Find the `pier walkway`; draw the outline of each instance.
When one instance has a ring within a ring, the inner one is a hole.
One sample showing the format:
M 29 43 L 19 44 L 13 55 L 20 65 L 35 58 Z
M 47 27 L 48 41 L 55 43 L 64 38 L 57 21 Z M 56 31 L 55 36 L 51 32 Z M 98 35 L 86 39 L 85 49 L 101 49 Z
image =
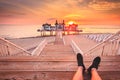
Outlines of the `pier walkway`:
M 75 57 L 76 57 L 74 52 L 71 46 L 69 45 L 64 45 L 63 40 L 61 35 L 60 37 L 59 33 L 56 37 L 54 42 L 50 43 L 47 44 L 42 51 L 39 56 L 43 62 L 42 66 L 41 67 L 42 69 L 40 70 L 49 71 L 61 71 L 59 72 L 64 71 L 73 71 L 73 69 L 77 68 L 75 67 L 76 63 L 74 64 Z

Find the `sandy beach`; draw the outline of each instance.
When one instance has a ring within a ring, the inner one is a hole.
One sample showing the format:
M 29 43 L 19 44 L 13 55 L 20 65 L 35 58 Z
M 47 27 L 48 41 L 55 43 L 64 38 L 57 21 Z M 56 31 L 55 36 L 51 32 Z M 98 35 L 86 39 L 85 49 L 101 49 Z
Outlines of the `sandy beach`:
M 41 42 L 42 41 L 46 38 L 45 37 L 42 37 L 38 38 L 21 38 L 9 39 L 7 40 L 21 47 L 30 52 L 32 52 Z
M 90 34 L 82 34 L 80 35 L 67 35 L 63 36 L 63 39 L 64 45 L 71 45 L 71 43 L 72 39 L 82 51 L 82 52 L 86 52 L 87 51 L 99 43 L 100 43 L 100 42 L 87 38 L 86 35 L 92 35 Z M 21 47 L 30 52 L 31 52 L 45 39 L 49 40 L 51 43 L 51 40 L 54 41 L 55 36 L 51 36 L 53 37 L 30 37 L 26 38 L 28 37 L 24 38 L 17 38 L 9 39 L 7 40 L 15 44 L 16 45 Z M 95 34 L 94 32 L 94 37 L 96 35 L 97 37 L 98 33 Z M 103 35 L 105 34 L 100 34 Z

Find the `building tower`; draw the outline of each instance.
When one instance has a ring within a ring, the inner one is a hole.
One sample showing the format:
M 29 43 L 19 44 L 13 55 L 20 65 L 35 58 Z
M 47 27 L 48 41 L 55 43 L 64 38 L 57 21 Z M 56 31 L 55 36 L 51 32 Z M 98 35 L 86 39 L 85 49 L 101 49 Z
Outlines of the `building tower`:
M 65 24 L 64 19 L 62 24 L 63 26 L 63 32 L 65 28 Z
M 56 19 L 55 26 L 55 27 L 57 31 L 58 22 Z

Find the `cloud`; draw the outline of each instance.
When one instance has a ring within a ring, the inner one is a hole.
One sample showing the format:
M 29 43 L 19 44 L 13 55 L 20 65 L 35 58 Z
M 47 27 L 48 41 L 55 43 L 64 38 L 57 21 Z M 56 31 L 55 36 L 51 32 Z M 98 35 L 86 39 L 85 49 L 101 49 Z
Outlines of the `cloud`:
M 13 17 L 17 16 L 15 17 L 20 16 L 24 16 L 25 14 L 26 13 L 22 12 L 24 10 L 20 7 L 15 5 L 14 6 L 12 2 L 12 4 L 8 2 L 6 2 L 2 1 L 4 2 L 0 1 L 0 17 Z
M 100 1 L 112 2 L 120 2 L 120 0 L 94 0 L 94 2 L 97 1 L 101 2 Z
M 28 15 L 30 12 L 32 14 L 37 15 L 37 12 L 40 12 L 34 9 L 40 9 L 38 10 L 42 9 L 41 10 L 45 8 L 45 6 L 48 1 L 46 0 L 0 0 L 0 12 L 2 13 L 13 14 L 14 15 L 15 14 L 19 16 L 20 15 L 22 14 L 20 13 L 24 13 L 24 15 L 27 11 Z
M 118 0 L 96 0 L 92 2 L 89 3 L 91 4 L 87 5 L 91 8 L 95 9 L 96 10 L 109 10 L 120 9 L 120 1 Z
M 84 22 L 86 19 L 90 19 L 92 17 L 102 18 L 97 16 L 100 14 L 106 14 L 110 17 L 111 13 L 113 15 L 117 15 L 119 18 L 120 8 L 120 0 L 0 0 L 0 18 L 4 19 L 6 22 L 8 18 L 9 19 L 12 21 L 12 19 L 15 20 L 15 18 L 18 19 L 18 22 L 26 22 L 31 20 L 32 23 L 32 20 L 34 24 L 35 20 L 37 22 L 48 21 L 48 22 L 51 21 L 58 19 L 64 19 L 64 18 L 68 20 L 69 19 L 79 20 L 80 19 L 84 19 Z
M 77 5 L 82 5 L 87 4 L 93 0 L 66 0 L 68 4 L 76 6 Z
M 47 21 L 56 20 L 56 18 L 48 18 Z
M 11 13 L 7 14 L 9 13 L 3 13 L 5 14 L 0 13 L 0 17 L 7 18 L 16 18 L 27 15 L 24 13 L 19 13 L 21 12 L 15 13 L 14 11 L 14 15 Z

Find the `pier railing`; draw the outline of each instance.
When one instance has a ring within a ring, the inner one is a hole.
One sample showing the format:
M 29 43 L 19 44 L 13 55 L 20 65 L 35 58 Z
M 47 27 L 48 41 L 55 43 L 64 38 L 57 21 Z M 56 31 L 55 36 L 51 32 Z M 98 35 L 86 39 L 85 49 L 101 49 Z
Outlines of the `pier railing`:
M 120 32 L 119 30 L 116 34 L 112 35 L 109 37 L 104 41 L 95 46 L 89 50 L 83 53 L 86 55 L 98 55 L 102 56 L 113 55 L 119 55 L 120 53 Z
M 30 52 L 29 52 L 22 48 L 6 40 L 2 38 L 0 38 L 0 56 L 24 56 L 22 55 L 27 56 L 31 55 Z
M 108 37 L 112 36 L 112 34 L 108 33 L 104 34 L 103 32 L 103 34 L 101 33 L 93 34 L 95 33 L 86 35 L 87 38 L 95 41 L 95 42 L 99 42 L 97 43 L 105 41 Z
M 47 43 L 47 40 L 45 38 L 38 46 L 31 54 L 35 56 L 39 56 L 41 52 Z
M 72 39 L 71 44 L 71 45 L 73 49 L 76 54 L 79 53 L 83 54 L 82 50 L 80 50 L 80 49 L 74 41 Z

